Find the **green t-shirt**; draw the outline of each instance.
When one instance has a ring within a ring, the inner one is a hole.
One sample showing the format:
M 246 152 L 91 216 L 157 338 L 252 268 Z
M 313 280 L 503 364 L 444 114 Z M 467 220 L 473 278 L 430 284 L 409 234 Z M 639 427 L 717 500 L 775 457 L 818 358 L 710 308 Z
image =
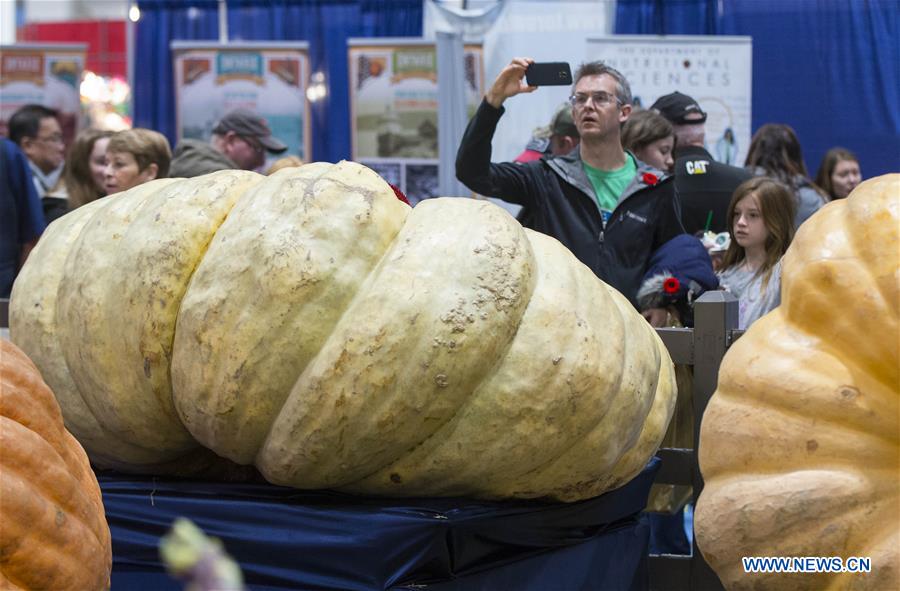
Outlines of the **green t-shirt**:
M 619 197 L 634 177 L 637 170 L 636 162 L 630 154 L 626 153 L 626 162 L 621 168 L 611 171 L 604 171 L 593 167 L 583 162 L 584 170 L 594 189 L 596 199 L 600 208 L 603 218 L 604 226 L 617 205 Z

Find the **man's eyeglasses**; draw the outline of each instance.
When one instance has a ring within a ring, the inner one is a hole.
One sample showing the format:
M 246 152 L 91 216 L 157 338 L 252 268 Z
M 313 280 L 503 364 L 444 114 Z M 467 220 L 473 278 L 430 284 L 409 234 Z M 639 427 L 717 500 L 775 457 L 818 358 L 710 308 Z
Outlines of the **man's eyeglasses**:
M 35 140 L 40 141 L 45 143 L 56 144 L 63 144 L 64 142 L 63 138 L 61 134 L 55 134 L 50 136 L 42 137 L 35 137 Z
M 604 91 L 596 91 L 588 93 L 577 93 L 570 96 L 569 101 L 573 107 L 582 108 L 590 98 L 595 106 L 606 106 L 615 103 L 620 105 L 624 103 L 616 96 Z

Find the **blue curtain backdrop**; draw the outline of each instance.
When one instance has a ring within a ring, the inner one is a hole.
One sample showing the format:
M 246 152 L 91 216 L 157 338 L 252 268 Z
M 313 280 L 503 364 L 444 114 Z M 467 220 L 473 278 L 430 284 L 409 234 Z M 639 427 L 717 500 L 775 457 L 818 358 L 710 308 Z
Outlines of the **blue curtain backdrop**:
M 141 11 L 141 18 L 137 25 L 135 36 L 134 125 L 156 130 L 166 135 L 173 147 L 175 139 L 174 76 L 171 51 L 169 45 L 172 40 L 215 40 L 219 39 L 218 14 L 218 2 L 214 0 L 140 0 L 138 6 Z
M 420 37 L 423 24 L 423 4 L 421 0 L 267 0 L 228 0 L 228 35 L 230 41 L 308 41 L 311 72 L 324 72 L 328 93 L 325 99 L 311 105 L 312 156 L 315 160 L 332 162 L 351 157 L 347 51 L 346 39 L 350 37 Z M 135 125 L 154 128 L 165 134 L 172 143 L 175 139 L 174 89 L 169 43 L 173 40 L 218 40 L 218 2 L 144 0 L 139 3 L 142 14 L 137 31 L 135 101 Z
M 896 0 L 617 0 L 615 34 L 690 35 L 743 35 L 753 37 L 753 66 L 752 127 L 754 132 L 763 124 L 773 122 L 790 124 L 799 135 L 810 176 L 814 175 L 825 152 L 831 147 L 839 145 L 854 151 L 860 159 L 864 178 L 900 170 L 900 3 Z

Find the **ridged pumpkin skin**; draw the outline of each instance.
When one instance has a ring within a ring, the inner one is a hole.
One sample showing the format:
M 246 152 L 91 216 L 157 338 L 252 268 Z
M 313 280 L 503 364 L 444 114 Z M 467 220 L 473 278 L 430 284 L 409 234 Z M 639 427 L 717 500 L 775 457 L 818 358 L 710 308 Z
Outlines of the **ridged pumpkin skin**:
M 721 367 L 717 389 L 702 420 L 699 461 L 705 484 L 694 519 L 698 546 L 728 589 L 900 589 L 900 360 L 900 238 L 900 175 L 892 174 L 865 181 L 847 199 L 831 202 L 802 225 L 783 260 L 782 305 L 756 323 L 729 350 Z M 871 573 L 813 574 L 744 574 L 741 556 L 784 556 L 871 557 Z
M 56 221 L 36 248 L 13 288 L 10 334 L 62 388 L 63 412 L 97 464 L 164 474 L 206 449 L 239 464 L 254 464 L 270 482 L 302 488 L 333 488 L 368 494 L 583 499 L 619 486 L 640 471 L 660 443 L 674 405 L 673 365 L 655 333 L 618 293 L 604 285 L 555 240 L 523 229 L 506 212 L 484 201 L 436 198 L 409 209 L 374 172 L 356 163 L 315 163 L 265 177 L 236 170 L 139 187 Z
M 65 428 L 58 404 L 36 368 L 22 351 L 6 340 L 0 339 L 0 588 L 7 590 L 43 589 L 83 591 L 108 589 L 111 566 L 111 543 L 99 487 L 84 450 Z

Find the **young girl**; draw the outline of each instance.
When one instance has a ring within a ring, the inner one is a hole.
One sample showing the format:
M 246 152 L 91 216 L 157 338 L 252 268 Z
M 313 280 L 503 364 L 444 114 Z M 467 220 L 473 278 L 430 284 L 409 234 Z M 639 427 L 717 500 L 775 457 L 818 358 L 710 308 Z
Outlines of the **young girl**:
M 755 177 L 736 187 L 728 209 L 728 218 L 731 222 L 730 230 L 731 240 L 722 262 L 722 267 L 717 273 L 721 286 L 739 298 L 739 327 L 744 330 L 753 322 L 779 305 L 780 300 L 781 259 L 793 238 L 796 209 L 795 199 L 786 185 L 767 177 Z

